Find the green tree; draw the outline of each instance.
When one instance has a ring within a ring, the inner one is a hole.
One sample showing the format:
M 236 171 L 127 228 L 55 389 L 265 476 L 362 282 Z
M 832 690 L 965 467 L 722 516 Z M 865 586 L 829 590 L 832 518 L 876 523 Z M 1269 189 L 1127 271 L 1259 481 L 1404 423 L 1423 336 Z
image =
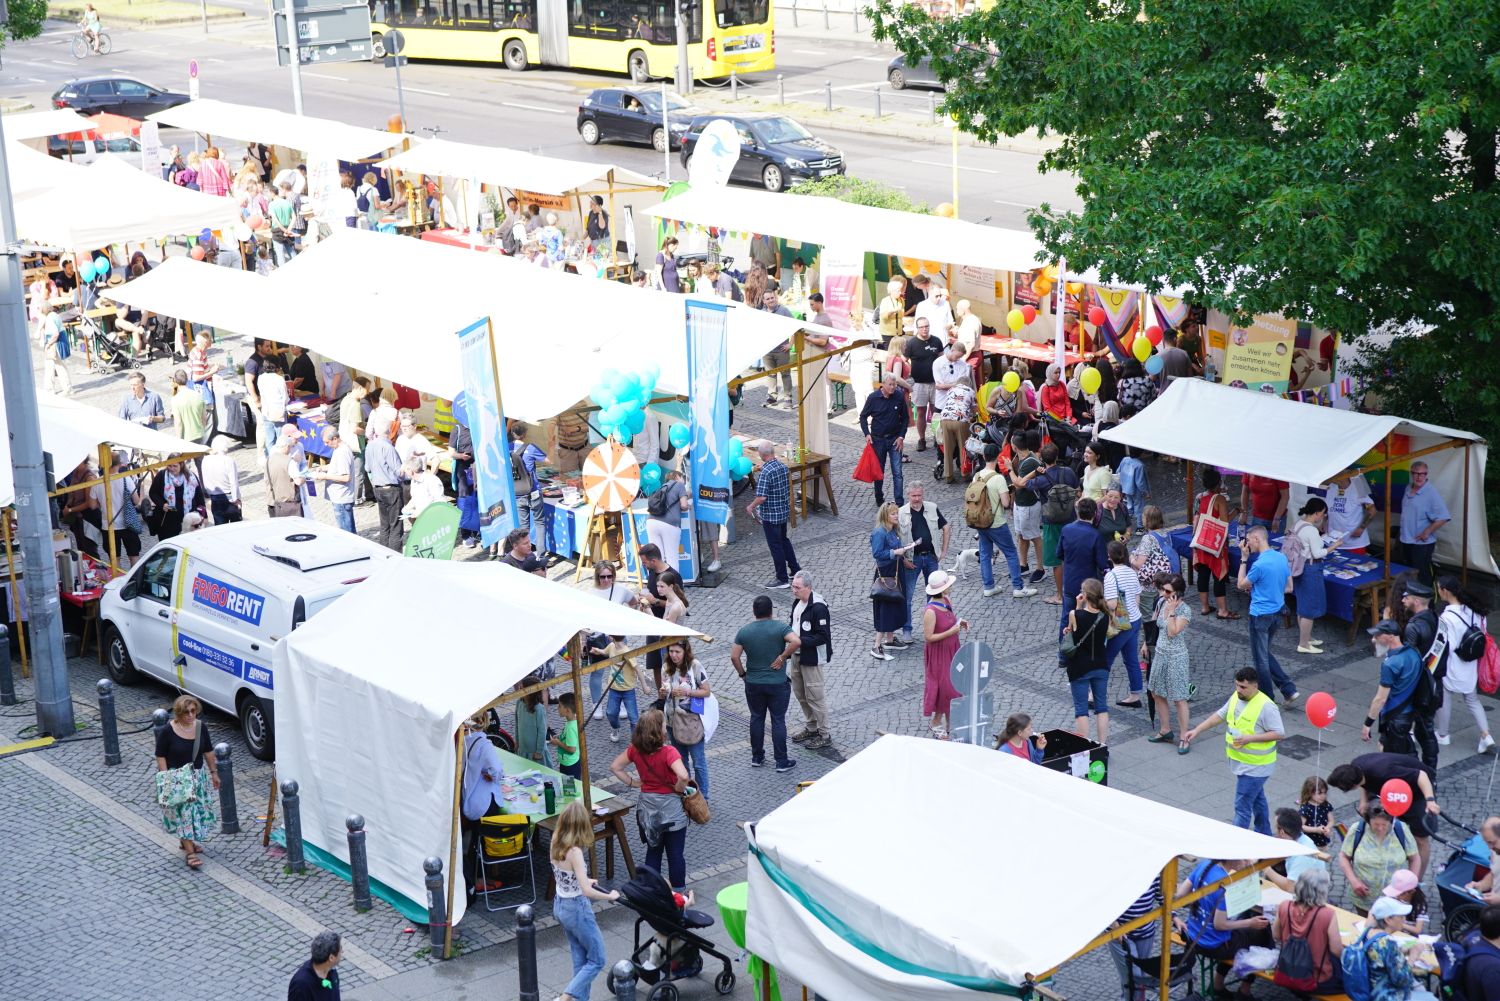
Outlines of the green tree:
M 4 37 L 17 42 L 37 37 L 41 32 L 47 13 L 47 0 L 8 0 L 9 21 L 5 28 Z
M 991 9 L 943 21 L 883 0 L 873 12 L 876 37 L 891 40 L 910 58 L 926 55 L 951 89 L 943 105 L 981 139 L 1033 129 L 1062 137 L 1041 168 L 1073 172 L 1085 206 L 1078 214 L 1041 206 L 1029 219 L 1041 241 L 1070 264 L 1141 282 L 1190 287 L 1200 300 L 1238 314 L 1285 313 L 1362 339 L 1373 327 L 1392 323 L 1427 332 L 1365 350 L 1365 373 L 1392 411 L 1500 436 L 1500 352 L 1495 351 L 1500 252 L 1500 190 L 1495 186 L 1500 102 L 1500 6 L 1492 0 L 1351 0 L 1331 3 L 1314 0 L 997 0 Z
M 797 184 L 788 189 L 793 194 L 824 196 L 860 205 L 924 214 L 930 214 L 931 210 L 925 202 L 914 202 L 904 192 L 884 183 L 843 175 L 834 175 Z

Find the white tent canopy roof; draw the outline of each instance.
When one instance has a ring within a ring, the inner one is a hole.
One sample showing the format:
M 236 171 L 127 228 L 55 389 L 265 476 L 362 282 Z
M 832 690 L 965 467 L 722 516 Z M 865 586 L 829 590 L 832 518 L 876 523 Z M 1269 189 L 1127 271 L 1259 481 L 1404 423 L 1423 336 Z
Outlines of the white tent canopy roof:
M 754 846 L 778 871 L 773 874 L 751 850 L 746 947 L 825 997 L 880 1001 L 944 1001 L 997 996 L 968 984 L 1018 985 L 1068 959 L 1126 911 L 1172 858 L 1258 859 L 1308 854 L 1311 850 L 978 747 L 887 735 L 760 820 L 754 830 Z M 916 969 L 975 981 L 954 982 L 892 966 L 892 959 Z M 895 823 L 901 837 L 885 837 Z M 821 918 L 806 903 L 825 909 Z
M 581 629 L 616 635 L 699 635 L 692 630 L 503 565 L 396 558 L 379 568 L 366 580 L 276 645 L 274 655 L 277 719 L 277 775 L 300 783 L 304 837 L 313 845 L 347 862 L 346 815 L 357 811 L 380 836 L 369 843 L 370 875 L 414 901 L 425 901 L 422 859 L 437 855 L 448 867 L 455 765 L 454 736 L 462 720 L 493 701 L 562 648 Z M 363 636 L 418 595 L 440 597 L 452 621 L 484 623 L 487 634 L 504 640 L 497 644 L 434 643 L 429 632 L 418 628 L 385 630 L 376 656 L 351 657 L 351 637 Z M 460 879 L 452 921 L 462 918 L 465 900 Z
M 602 188 L 612 176 L 615 183 L 661 188 L 662 184 L 654 178 L 622 167 L 539 155 L 507 148 L 474 145 L 439 139 L 435 139 L 417 145 L 382 162 L 380 166 L 424 174 L 437 175 L 541 193 L 560 195 L 598 183 Z
M 277 325 L 276 303 L 266 296 L 268 279 L 237 268 L 220 267 L 184 257 L 171 257 L 151 268 L 145 275 L 101 292 L 101 297 L 145 311 L 240 333 L 260 336 Z
M 1 123 L 5 139 L 19 141 L 93 130 L 94 125 L 88 118 L 69 108 L 59 108 L 3 115 Z
M 384 152 L 411 137 L 331 120 L 299 115 L 271 109 L 210 99 L 200 99 L 152 114 L 148 118 L 162 124 L 204 134 L 216 139 L 231 138 L 245 142 L 255 141 L 285 147 L 306 153 L 318 153 L 356 162 Z
M 12 198 L 19 204 L 22 200 L 59 188 L 73 192 L 75 183 L 81 183 L 85 167 L 51 156 L 21 142 L 7 139 L 6 154 Z
M 1014 271 L 1027 271 L 1049 262 L 1050 256 L 1030 233 L 975 224 L 956 219 L 858 205 L 820 196 L 785 196 L 768 192 L 734 188 L 693 189 L 645 210 L 649 215 L 693 224 L 777 235 L 823 246 L 845 247 L 868 252 L 886 253 L 927 260 Z
M 204 228 L 226 229 L 236 218 L 234 201 L 226 198 L 208 195 L 166 182 L 114 156 L 105 156 L 79 171 L 71 183 L 18 200 L 16 207 L 16 225 L 20 238 L 39 244 L 67 249 L 89 248 L 168 235 L 197 233 Z

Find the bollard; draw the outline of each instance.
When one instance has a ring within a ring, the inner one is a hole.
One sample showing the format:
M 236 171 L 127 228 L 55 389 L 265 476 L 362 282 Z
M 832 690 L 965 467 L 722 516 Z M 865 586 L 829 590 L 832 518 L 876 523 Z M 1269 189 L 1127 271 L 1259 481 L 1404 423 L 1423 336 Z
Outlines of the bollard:
M 120 749 L 113 683 L 109 678 L 98 680 L 96 687 L 98 692 L 100 717 L 104 748 L 104 762 L 106 766 L 120 765 L 122 759 Z
M 0 625 L 0 706 L 11 706 L 17 704 L 11 665 L 8 629 L 4 625 Z
M 860 30 L 859 15 L 859 7 L 856 5 L 852 12 L 853 22 L 853 33 L 858 34 Z
M 443 876 L 443 861 L 437 857 L 428 857 L 423 863 L 428 900 L 429 926 L 431 948 L 445 959 L 444 940 L 447 924 L 446 901 Z
M 936 124 L 936 100 L 934 92 L 929 91 L 927 96 L 929 105 L 929 116 L 931 124 Z
M 882 104 L 881 89 L 878 84 L 874 91 L 875 107 L 875 117 L 878 119 L 882 117 Z
M 365 825 L 364 817 L 358 814 L 350 814 L 346 820 L 350 868 L 355 910 L 362 912 L 370 910 L 372 905 L 369 880 Z
M 220 783 L 219 793 L 221 822 L 221 834 L 237 834 L 241 831 L 238 815 L 230 747 L 227 743 L 221 742 L 213 746 Z
M 825 81 L 825 100 L 826 110 L 830 112 L 833 110 L 833 102 L 832 85 L 831 81 Z
M 783 74 L 779 73 L 777 75 L 778 97 L 778 103 L 783 105 L 787 102 L 785 100 L 784 83 L 784 78 Z
M 738 97 L 738 88 L 736 68 L 731 64 L 730 71 L 730 80 L 731 100 L 737 101 Z
M 621 960 L 614 965 L 610 972 L 614 987 L 614 997 L 619 1001 L 629 1001 L 636 996 L 636 977 L 634 965 L 629 960 Z
M 518 1001 L 539 1001 L 539 992 L 536 953 L 536 933 L 532 905 L 521 905 L 516 912 L 516 937 L 519 981 L 519 994 Z
M 830 21 L 830 14 L 827 0 L 823 0 L 823 17 L 825 30 L 831 30 Z
M 795 27 L 801 26 L 799 24 L 797 0 L 793 0 L 792 9 L 793 23 Z
M 285 831 L 287 866 L 292 873 L 301 873 L 306 870 L 300 820 L 300 799 L 298 794 L 299 784 L 293 780 L 287 780 L 281 784 L 283 814 Z
M 158 737 L 167 729 L 170 724 L 170 713 L 165 709 L 158 709 L 152 712 L 152 727 L 154 736 Z

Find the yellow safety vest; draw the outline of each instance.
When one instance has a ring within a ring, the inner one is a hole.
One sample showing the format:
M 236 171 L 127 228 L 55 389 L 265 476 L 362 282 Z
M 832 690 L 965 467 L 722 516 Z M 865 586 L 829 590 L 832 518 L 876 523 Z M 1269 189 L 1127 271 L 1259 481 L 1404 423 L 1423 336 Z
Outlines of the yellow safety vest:
M 1277 756 L 1276 741 L 1265 741 L 1248 744 L 1242 747 L 1235 747 L 1232 740 L 1239 735 L 1249 735 L 1257 732 L 1257 722 L 1262 710 L 1272 702 L 1264 692 L 1257 692 L 1255 697 L 1243 704 L 1237 694 L 1231 696 L 1226 717 L 1226 754 L 1230 760 L 1255 765 L 1265 765 L 1274 764 Z
M 455 425 L 452 402 L 437 397 L 434 401 L 434 428 L 437 433 L 444 435 L 451 434 Z

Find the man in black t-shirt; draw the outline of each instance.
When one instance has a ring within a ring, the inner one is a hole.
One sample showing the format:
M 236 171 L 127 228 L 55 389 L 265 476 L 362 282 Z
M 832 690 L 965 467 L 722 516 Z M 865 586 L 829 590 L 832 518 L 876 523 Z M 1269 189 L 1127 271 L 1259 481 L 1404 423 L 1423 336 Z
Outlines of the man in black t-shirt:
M 336 932 L 322 931 L 312 941 L 311 958 L 294 973 L 288 985 L 287 1001 L 340 1001 L 339 976 L 336 967 L 341 958 L 341 938 Z
M 1036 584 L 1046 576 L 1042 556 L 1042 529 L 1040 499 L 1028 485 L 1043 468 L 1036 452 L 1040 445 L 1040 434 L 1033 429 L 1014 433 L 1010 439 L 1012 450 L 1010 481 L 1014 494 L 1013 528 L 1017 543 L 1022 574 L 1030 572 L 1029 583 Z M 1028 562 L 1028 550 L 1032 554 L 1035 562 Z
M 929 320 L 920 316 L 915 322 L 916 336 L 907 340 L 902 351 L 911 363 L 912 399 L 919 438 L 918 451 L 927 449 L 926 433 L 932 417 L 935 388 L 933 365 L 944 354 L 946 347 L 944 342 L 931 334 Z
M 540 576 L 545 576 L 545 563 L 535 556 L 528 529 L 517 528 L 511 531 L 504 541 L 504 554 L 499 561 L 520 570 Z

